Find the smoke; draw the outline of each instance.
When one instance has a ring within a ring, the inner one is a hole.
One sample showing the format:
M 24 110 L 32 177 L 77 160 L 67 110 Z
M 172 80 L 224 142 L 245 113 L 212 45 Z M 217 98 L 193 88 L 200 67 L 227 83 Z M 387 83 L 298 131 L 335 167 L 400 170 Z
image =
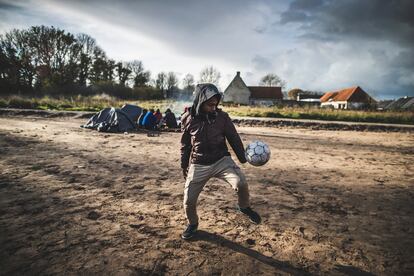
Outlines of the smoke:
M 166 106 L 166 108 L 168 108 L 174 113 L 177 118 L 181 116 L 183 114 L 186 107 L 190 107 L 192 104 L 192 102 L 187 99 L 188 100 L 178 100 L 171 103 Z

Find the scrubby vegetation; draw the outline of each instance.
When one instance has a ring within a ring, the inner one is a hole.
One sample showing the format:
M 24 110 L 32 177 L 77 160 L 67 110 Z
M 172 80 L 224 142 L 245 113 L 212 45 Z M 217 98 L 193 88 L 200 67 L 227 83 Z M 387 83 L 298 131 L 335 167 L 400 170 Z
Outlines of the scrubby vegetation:
M 79 95 L 74 97 L 57 97 L 57 98 L 48 96 L 40 97 L 35 97 L 13 96 L 0 98 L 0 108 L 10 108 L 33 109 L 49 110 L 80 111 L 98 111 L 107 107 L 120 107 L 126 103 L 135 104 L 145 108 L 158 108 L 163 109 L 172 104 L 172 101 L 166 100 L 125 100 L 104 94 L 92 96 L 83 96 Z
M 250 107 L 246 106 L 234 107 L 228 107 L 224 108 L 227 112 L 235 116 L 264 117 L 281 118 L 304 119 L 324 120 L 335 121 L 367 122 L 376 123 L 389 123 L 410 124 L 414 124 L 414 112 L 384 112 L 360 110 L 340 110 L 324 109 L 313 107 L 304 108 L 292 107 Z
M 373 111 L 351 110 L 340 110 L 322 109 L 314 107 L 260 107 L 238 106 L 223 106 L 222 108 L 232 116 L 253 117 L 287 118 L 296 119 L 306 119 L 338 121 L 385 123 L 414 124 L 414 112 L 385 112 Z M 125 100 L 113 97 L 106 94 L 91 96 L 59 97 L 55 98 L 46 96 L 37 98 L 33 97 L 13 96 L 0 98 L 0 107 L 35 109 L 68 110 L 66 111 L 98 111 L 106 107 L 120 107 L 126 103 L 135 104 L 145 108 L 160 108 L 161 112 L 168 108 L 175 107 L 176 115 L 178 115 L 188 103 L 177 102 L 173 100 Z

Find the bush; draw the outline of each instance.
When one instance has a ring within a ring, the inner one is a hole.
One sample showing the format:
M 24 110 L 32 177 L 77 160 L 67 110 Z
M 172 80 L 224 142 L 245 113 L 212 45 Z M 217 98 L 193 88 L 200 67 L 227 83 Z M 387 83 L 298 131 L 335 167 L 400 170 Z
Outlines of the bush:
M 136 99 L 145 100 L 160 100 L 164 98 L 163 92 L 161 90 L 151 87 L 137 87 L 133 88 L 133 93 L 135 97 L 136 95 Z
M 4 99 L 0 99 L 0 108 L 7 108 L 8 106 L 8 102 Z
M 90 86 L 91 92 L 95 95 L 100 95 L 105 94 L 109 96 L 127 100 L 159 100 L 164 98 L 163 92 L 161 90 L 151 87 L 139 87 L 131 88 L 126 86 L 120 85 L 110 81 L 102 81 L 94 84 Z
M 38 102 L 34 99 L 26 98 L 18 96 L 13 96 L 9 98 L 8 103 L 8 107 L 13 108 L 30 109 L 34 109 L 38 107 Z

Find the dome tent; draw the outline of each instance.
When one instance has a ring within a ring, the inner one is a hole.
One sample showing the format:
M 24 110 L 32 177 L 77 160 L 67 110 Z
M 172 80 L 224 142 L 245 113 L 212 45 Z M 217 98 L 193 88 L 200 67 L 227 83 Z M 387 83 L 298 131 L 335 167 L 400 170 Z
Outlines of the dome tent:
M 86 124 L 80 127 L 91 129 L 95 129 L 102 132 L 124 132 L 136 129 L 136 120 L 141 112 L 141 108 L 137 106 L 129 105 L 124 105 L 122 109 L 116 108 L 106 108 L 97 113 L 90 118 Z

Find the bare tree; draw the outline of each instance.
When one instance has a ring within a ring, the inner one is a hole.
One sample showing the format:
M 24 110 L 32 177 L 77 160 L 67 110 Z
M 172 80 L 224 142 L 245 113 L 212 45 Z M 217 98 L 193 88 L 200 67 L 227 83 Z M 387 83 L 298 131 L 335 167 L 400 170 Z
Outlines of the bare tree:
M 155 81 L 155 85 L 157 89 L 164 91 L 166 89 L 167 85 L 167 76 L 164 72 L 159 72 Z
M 170 90 L 177 86 L 178 80 L 178 79 L 175 73 L 173 72 L 169 72 L 167 78 L 167 89 Z
M 194 76 L 192 74 L 188 74 L 183 78 L 182 82 L 183 84 L 183 88 L 186 90 L 190 90 L 190 91 L 194 90 Z
M 282 90 L 284 90 L 286 85 L 286 82 L 279 77 L 279 76 L 275 74 L 270 73 L 262 77 L 260 84 L 266 86 L 278 86 L 282 88 Z
M 202 83 L 212 83 L 218 86 L 221 75 L 219 71 L 215 68 L 212 66 L 208 66 L 201 70 L 200 74 L 200 78 L 199 82 Z
M 173 97 L 174 92 L 177 90 L 178 79 L 175 73 L 173 72 L 169 72 L 167 76 L 166 84 L 167 88 L 166 93 L 166 98 L 170 98 Z
M 135 60 L 130 63 L 130 69 L 131 69 L 134 76 L 133 78 L 134 86 L 135 87 L 140 87 L 147 86 L 147 85 L 150 80 L 150 75 L 151 75 L 150 71 L 145 71 L 144 68 L 142 61 L 136 60 Z

